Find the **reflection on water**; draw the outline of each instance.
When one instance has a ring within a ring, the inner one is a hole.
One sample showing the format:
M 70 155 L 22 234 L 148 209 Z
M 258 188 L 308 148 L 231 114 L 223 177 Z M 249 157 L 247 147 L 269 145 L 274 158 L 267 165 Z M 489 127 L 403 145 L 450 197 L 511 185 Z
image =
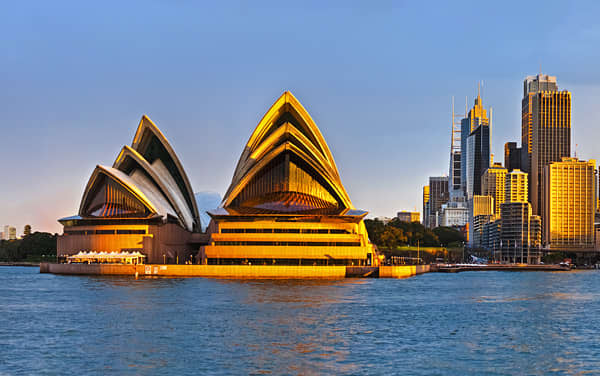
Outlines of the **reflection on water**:
M 0 374 L 190 374 L 456 374 L 578 374 L 600 370 L 600 339 L 596 323 L 600 313 L 600 272 L 561 273 L 514 273 L 498 272 L 447 274 L 429 274 L 402 280 L 381 279 L 324 280 L 222 280 L 210 279 L 95 277 L 38 274 L 36 269 L 0 267 Z

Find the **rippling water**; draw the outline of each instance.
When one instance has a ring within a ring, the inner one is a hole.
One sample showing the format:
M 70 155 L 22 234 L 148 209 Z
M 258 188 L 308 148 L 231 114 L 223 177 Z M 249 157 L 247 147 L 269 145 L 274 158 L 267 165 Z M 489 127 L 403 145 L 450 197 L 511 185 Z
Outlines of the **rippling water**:
M 576 374 L 600 372 L 600 272 L 545 273 L 473 272 L 454 274 L 431 273 L 408 279 L 363 279 L 332 281 L 252 281 L 197 279 L 136 279 L 117 277 L 62 276 L 38 273 L 38 268 L 0 267 L 0 375 L 108 374 L 176 375 L 227 374 L 471 374 Z

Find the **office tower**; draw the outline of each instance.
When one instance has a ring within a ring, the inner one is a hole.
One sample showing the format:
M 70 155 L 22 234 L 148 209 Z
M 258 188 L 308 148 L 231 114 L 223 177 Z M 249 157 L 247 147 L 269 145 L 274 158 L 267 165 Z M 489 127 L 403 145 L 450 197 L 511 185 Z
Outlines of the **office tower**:
M 481 242 L 483 230 L 483 226 L 491 220 L 493 219 L 494 213 L 494 198 L 490 196 L 475 195 L 469 202 L 469 244 L 471 247 L 478 248 L 482 246 L 482 242 Z
M 9 225 L 5 225 L 3 228 L 2 235 L 2 240 L 8 240 L 9 238 L 9 230 L 10 226 Z
M 29 225 L 25 225 L 24 230 L 24 234 L 23 232 L 24 237 L 30 235 L 31 233 L 31 226 Z
M 596 204 L 596 177 L 595 160 L 581 161 L 575 158 L 563 157 L 561 162 L 552 162 L 545 166 L 543 174 L 543 185 L 542 189 L 544 206 L 542 208 L 543 242 L 546 248 L 553 250 L 590 250 L 594 248 L 594 224 Z
M 468 194 L 469 179 L 468 181 L 469 171 L 469 161 L 472 163 L 471 168 L 472 172 L 471 177 L 479 173 L 475 189 L 480 186 L 479 179 L 481 174 L 489 165 L 489 155 L 490 151 L 489 146 L 489 132 L 490 120 L 488 119 L 487 112 L 483 107 L 479 91 L 474 105 L 465 118 L 461 120 L 461 184 L 464 194 L 469 198 L 474 194 L 480 194 L 480 191 L 474 192 L 471 186 L 470 196 Z M 473 144 L 471 152 L 469 156 L 469 138 Z M 473 134 L 480 127 L 486 128 L 480 130 Z M 471 179 L 471 185 L 475 182 Z M 481 165 L 486 167 L 482 169 Z M 487 136 L 487 142 L 485 141 Z
M 513 263 L 539 263 L 540 254 L 531 242 L 532 228 L 532 222 L 531 205 L 527 202 L 510 202 L 501 204 L 501 229 L 500 233 L 501 251 L 501 257 L 503 261 Z M 534 237 L 538 237 L 539 231 L 539 216 L 533 219 L 533 225 L 534 229 L 533 233 Z
M 436 227 L 440 225 L 440 217 L 442 205 L 447 203 L 449 199 L 448 181 L 448 177 L 429 177 L 429 187 L 430 191 L 429 202 L 429 220 L 428 227 L 432 228 Z
M 523 149 L 517 147 L 517 142 L 506 142 L 504 148 L 504 162 L 506 169 L 510 172 L 516 169 L 521 169 L 521 150 Z
M 8 228 L 8 240 L 15 240 L 17 239 L 16 232 L 16 228 L 11 226 L 9 227 Z
M 505 192 L 505 202 L 528 202 L 528 175 L 525 173 L 517 169 L 516 169 L 506 175 Z
M 541 177 L 544 166 L 551 162 L 560 161 L 562 157 L 570 157 L 571 93 L 565 90 L 559 92 L 556 77 L 541 74 L 536 76 L 528 76 L 524 82 L 524 94 L 522 102 L 522 160 L 521 169 L 529 174 L 529 197 L 531 201 L 533 213 L 537 215 L 541 213 L 542 202 L 541 187 Z
M 493 197 L 495 205 L 493 214 L 497 219 L 500 215 L 500 206 L 505 200 L 505 182 L 507 173 L 507 169 L 503 167 L 498 162 L 485 170 L 485 171 L 481 178 L 481 192 L 483 196 L 489 196 Z
M 397 217 L 399 221 L 412 223 L 413 222 L 420 222 L 420 213 L 418 212 L 402 211 L 397 213 Z
M 430 187 L 428 186 L 424 186 L 423 189 L 422 203 L 423 205 L 423 220 L 422 224 L 427 227 L 429 223 L 429 200 L 430 192 L 429 194 Z
M 483 225 L 482 248 L 489 250 L 493 250 L 494 259 L 496 259 L 496 250 L 499 249 L 500 244 L 500 240 L 501 220 L 499 219 L 497 220 L 488 222 Z
M 481 186 L 481 177 L 486 169 L 490 167 L 490 159 L 489 126 L 479 126 L 470 134 L 467 140 L 467 198 L 472 198 L 473 195 L 482 195 Z
M 449 167 L 449 201 L 464 201 L 464 192 L 462 186 L 462 169 L 461 165 L 462 153 L 461 118 L 466 115 L 459 115 L 455 113 L 454 102 L 454 98 L 452 98 L 451 136 L 450 160 Z
M 537 215 L 532 215 L 530 218 L 530 238 L 529 240 L 531 249 L 539 250 L 541 247 L 541 240 L 542 228 L 541 217 Z

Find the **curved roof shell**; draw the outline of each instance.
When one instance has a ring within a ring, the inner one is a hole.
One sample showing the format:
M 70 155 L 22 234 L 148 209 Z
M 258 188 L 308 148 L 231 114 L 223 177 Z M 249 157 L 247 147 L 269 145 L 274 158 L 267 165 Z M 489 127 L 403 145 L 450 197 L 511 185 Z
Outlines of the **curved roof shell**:
M 201 228 L 200 220 L 196 202 L 190 183 L 180 161 L 167 140 L 159 129 L 145 114 L 141 120 L 131 146 L 124 146 L 114 163 L 112 167 L 97 166 L 92 175 L 86 187 L 80 206 L 79 216 L 88 216 L 86 209 L 93 198 L 91 193 L 96 192 L 100 181 L 99 176 L 105 176 L 119 184 L 125 192 L 129 192 L 146 207 L 148 211 L 165 219 L 169 216 L 176 218 L 183 227 L 190 231 L 195 231 Z M 110 189 L 106 199 L 114 201 L 116 197 L 109 197 Z
M 342 209 L 354 209 L 352 204 L 343 186 L 332 154 L 320 131 L 306 110 L 290 92 L 286 91 L 271 107 L 263 117 L 249 139 L 238 162 L 232 181 L 221 205 L 226 208 L 244 205 L 241 201 L 254 202 L 261 196 L 265 197 L 279 194 L 280 197 L 288 197 L 287 201 L 304 200 L 299 207 L 314 205 L 330 205 Z M 253 196 L 253 200 L 245 199 Z M 288 201 L 282 205 L 289 205 Z

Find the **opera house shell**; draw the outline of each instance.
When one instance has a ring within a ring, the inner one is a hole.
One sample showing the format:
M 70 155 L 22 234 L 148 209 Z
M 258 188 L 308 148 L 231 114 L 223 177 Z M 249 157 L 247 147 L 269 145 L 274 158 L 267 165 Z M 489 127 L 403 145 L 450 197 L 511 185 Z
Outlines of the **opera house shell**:
M 211 218 L 207 231 L 209 237 L 207 245 L 202 246 L 198 257 L 205 264 L 287 265 L 370 265 L 373 261 L 373 247 L 369 241 L 363 220 L 367 212 L 355 209 L 343 186 L 333 157 L 321 133 L 306 110 L 290 92 L 285 92 L 272 106 L 264 116 L 252 134 L 242 153 L 220 208 L 208 212 Z
M 124 146 L 112 167 L 99 165 L 94 170 L 85 189 L 80 205 L 78 215 L 58 220 L 64 227 L 64 234 L 59 237 L 57 244 L 58 257 L 66 257 L 81 251 L 108 252 L 126 252 L 139 251 L 147 257 L 147 262 L 155 263 L 192 261 L 203 239 L 200 233 L 200 219 L 195 198 L 190 183 L 181 163 L 164 135 L 148 117 L 143 115 L 131 146 Z

